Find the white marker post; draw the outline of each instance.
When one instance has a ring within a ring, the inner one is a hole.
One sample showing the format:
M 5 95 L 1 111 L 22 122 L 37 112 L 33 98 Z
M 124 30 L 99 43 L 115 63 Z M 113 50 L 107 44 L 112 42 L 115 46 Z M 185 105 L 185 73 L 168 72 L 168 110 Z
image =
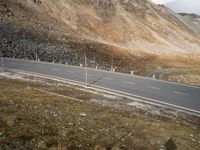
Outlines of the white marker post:
M 113 67 L 114 69 L 113 64 L 113 55 L 112 53 L 111 60 L 111 71 L 114 72 Z
M 38 60 L 38 56 L 36 52 L 35 51 L 35 56 L 37 62 Z
M 156 75 L 154 73 L 153 75 L 153 79 L 155 79 Z
M 1 53 L 0 51 L 1 55 L 1 62 L 2 72 L 4 72 L 4 63 L 2 51 Z
M 4 64 L 2 51 L 1 53 L 0 51 L 1 55 L 1 63 L 2 71 L 4 71 Z
M 131 71 L 131 75 L 134 75 L 134 71 L 132 69 Z
M 88 78 L 87 65 L 87 58 L 85 54 L 85 75 L 86 87 L 87 89 L 88 83 Z

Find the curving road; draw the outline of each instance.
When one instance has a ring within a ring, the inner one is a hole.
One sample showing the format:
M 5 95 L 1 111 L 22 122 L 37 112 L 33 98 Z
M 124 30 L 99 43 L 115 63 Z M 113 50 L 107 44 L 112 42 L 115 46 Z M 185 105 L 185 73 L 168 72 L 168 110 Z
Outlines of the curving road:
M 93 83 L 91 86 L 97 86 L 108 90 L 115 91 L 119 93 L 134 97 L 138 97 L 146 101 L 158 103 L 167 105 L 186 110 L 200 114 L 200 88 L 189 86 L 171 83 L 137 76 L 132 76 L 124 74 L 110 72 L 91 69 L 88 69 L 88 84 Z M 70 80 L 82 83 L 85 83 L 85 69 L 80 67 L 70 66 L 66 65 L 54 64 L 38 62 L 12 59 L 4 58 L 4 64 L 6 68 L 29 72 L 34 73 L 51 76 L 58 78 Z
M 161 79 L 161 76 L 166 73 L 168 73 L 180 71 L 193 71 L 200 70 L 199 68 L 172 68 L 168 69 L 164 69 L 158 70 L 147 75 L 146 77 L 157 79 Z

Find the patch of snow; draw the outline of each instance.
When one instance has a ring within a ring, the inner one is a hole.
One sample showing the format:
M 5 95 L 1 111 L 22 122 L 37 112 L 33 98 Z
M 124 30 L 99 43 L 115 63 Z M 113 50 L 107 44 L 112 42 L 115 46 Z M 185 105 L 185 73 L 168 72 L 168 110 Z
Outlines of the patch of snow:
M 7 72 L 2 72 L 1 74 L 0 72 L 0 76 L 5 77 L 11 79 L 22 79 L 25 77 L 23 75 L 15 74 Z
M 71 123 L 68 123 L 68 125 L 73 126 L 75 124 Z
M 118 97 L 111 95 L 104 94 L 103 96 L 106 98 L 112 99 L 116 99 L 114 100 L 118 99 Z
M 88 116 L 84 113 L 80 113 L 80 116 L 85 117 L 86 117 Z
M 192 134 L 188 135 L 193 138 L 195 136 Z
M 129 106 L 134 106 L 138 108 L 146 108 L 147 106 L 146 105 L 136 101 L 129 103 L 126 104 Z

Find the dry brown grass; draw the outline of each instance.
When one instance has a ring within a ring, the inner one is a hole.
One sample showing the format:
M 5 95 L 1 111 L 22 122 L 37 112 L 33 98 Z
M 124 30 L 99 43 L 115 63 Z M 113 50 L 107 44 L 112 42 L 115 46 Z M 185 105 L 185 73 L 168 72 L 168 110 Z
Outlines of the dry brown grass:
M 198 70 L 187 70 L 185 71 L 180 71 L 168 73 L 163 74 L 162 79 L 168 81 L 172 82 L 176 82 L 186 84 L 197 86 L 200 86 L 200 71 Z
M 48 85 L 46 84 L 32 83 L 23 81 L 0 78 L 0 85 L 0 149 L 10 148 L 11 149 L 89 149 L 96 149 L 100 150 L 109 149 L 115 150 L 122 149 L 152 150 L 162 148 L 168 137 L 172 137 L 179 150 L 198 150 L 200 138 L 200 131 L 198 126 L 192 125 L 185 125 L 177 121 L 156 116 L 146 115 L 142 112 L 137 112 L 133 109 L 127 110 L 94 104 L 88 101 L 91 97 L 91 95 L 69 87 Z M 52 91 L 70 96 L 76 97 L 87 100 L 82 102 L 72 100 L 72 99 L 61 97 L 36 90 L 38 88 Z

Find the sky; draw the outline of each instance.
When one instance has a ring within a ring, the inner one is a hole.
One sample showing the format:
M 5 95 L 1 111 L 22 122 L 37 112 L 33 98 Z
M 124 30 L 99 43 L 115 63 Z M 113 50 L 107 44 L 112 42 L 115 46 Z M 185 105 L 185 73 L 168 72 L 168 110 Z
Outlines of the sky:
M 164 4 L 169 3 L 174 1 L 176 0 L 151 0 L 154 2 L 158 4 Z
M 176 12 L 194 13 L 200 15 L 200 0 L 151 0 L 154 2 L 158 4 L 163 4 Z

